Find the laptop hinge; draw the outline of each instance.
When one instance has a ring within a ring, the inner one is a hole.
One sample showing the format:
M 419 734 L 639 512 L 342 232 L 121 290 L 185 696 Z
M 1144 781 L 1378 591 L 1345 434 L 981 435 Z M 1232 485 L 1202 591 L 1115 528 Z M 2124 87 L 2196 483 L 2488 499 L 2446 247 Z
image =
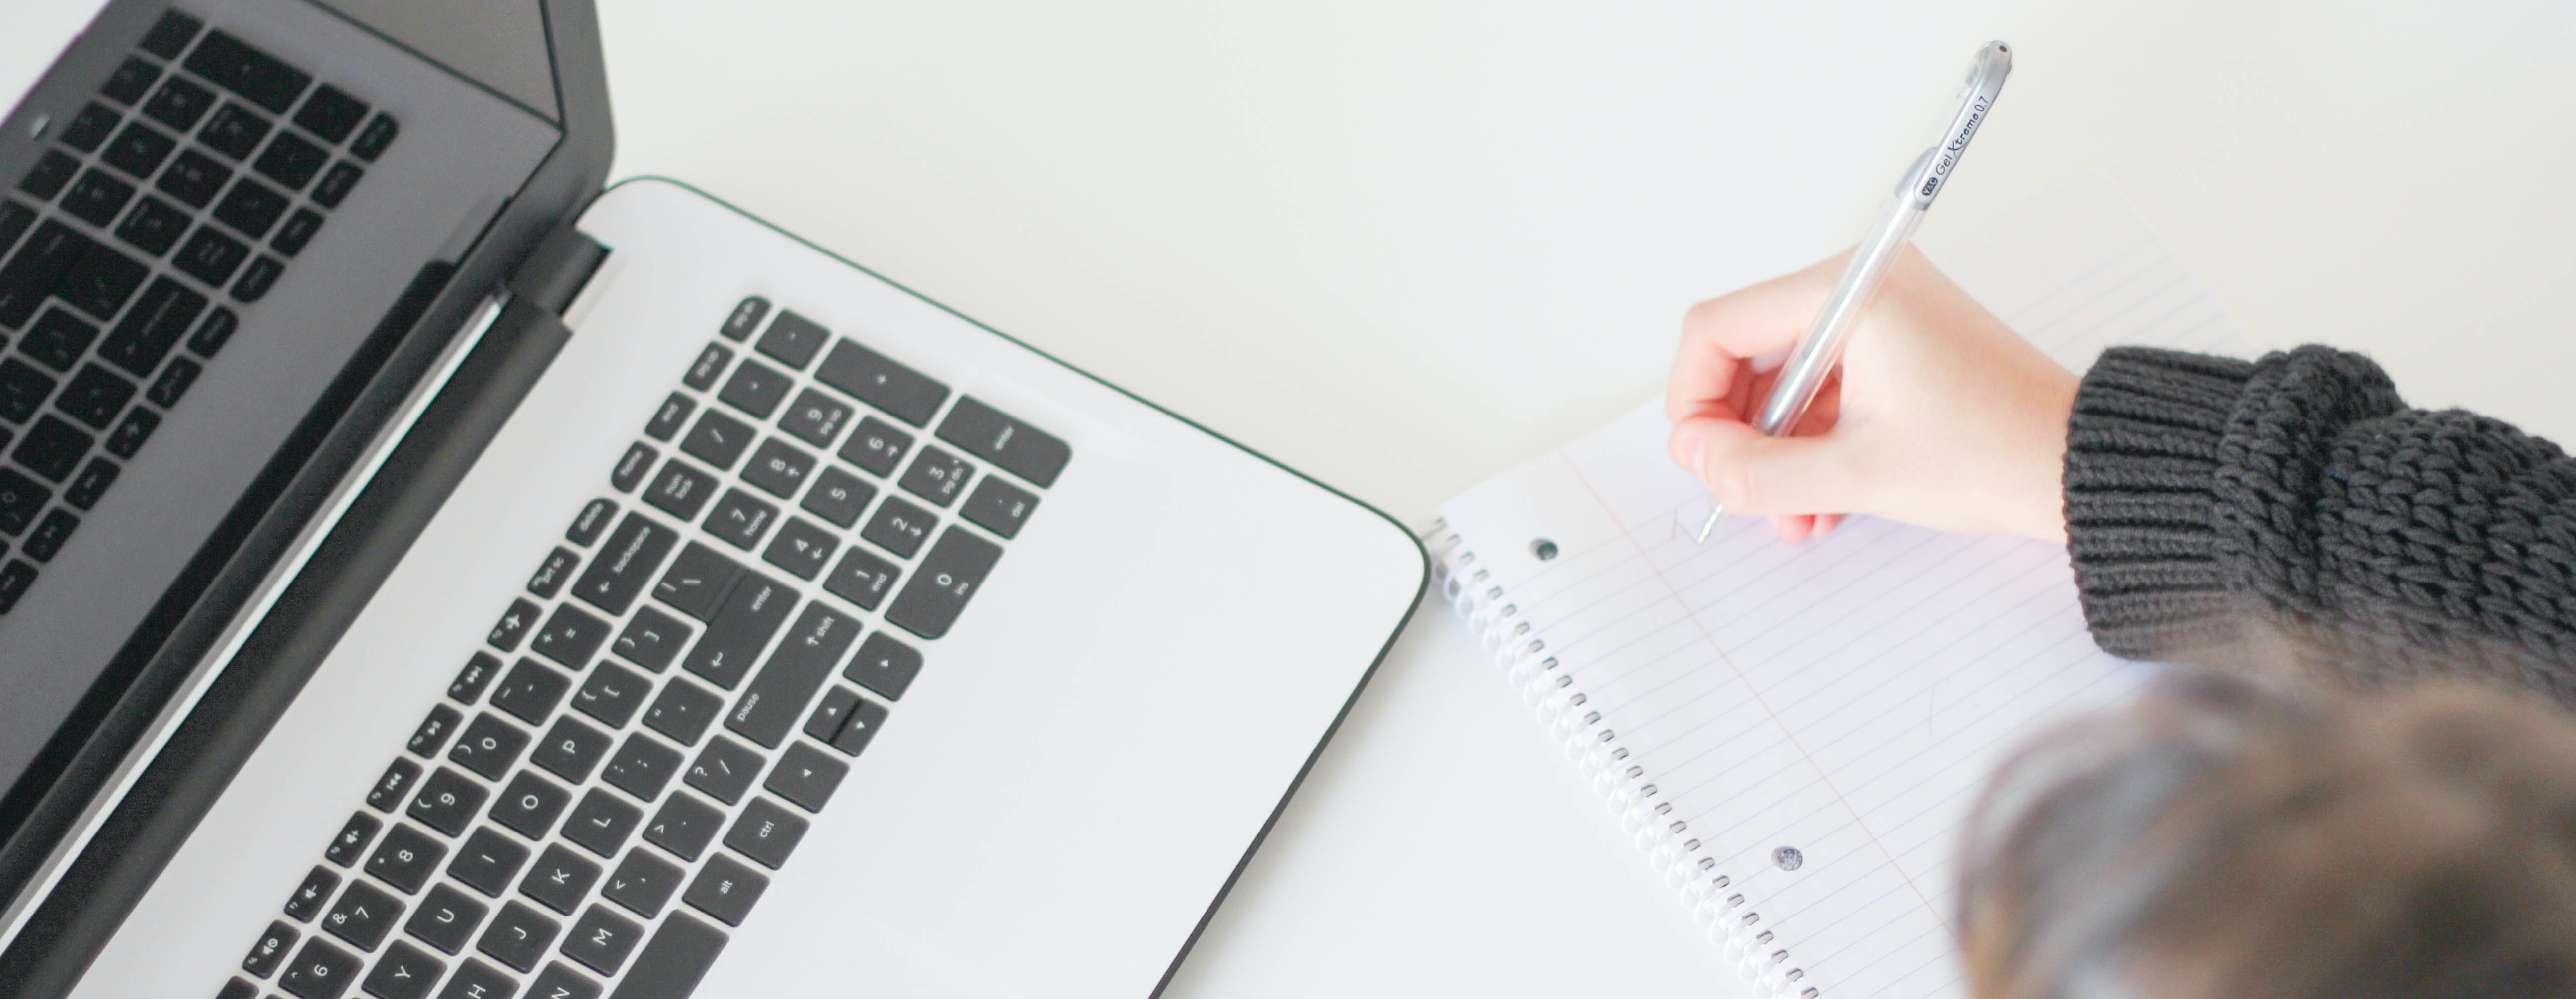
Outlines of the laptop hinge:
M 531 254 L 527 261 L 511 275 L 507 283 L 514 296 L 559 317 L 569 307 L 607 258 L 610 249 L 568 224 L 561 224 L 550 231 Z

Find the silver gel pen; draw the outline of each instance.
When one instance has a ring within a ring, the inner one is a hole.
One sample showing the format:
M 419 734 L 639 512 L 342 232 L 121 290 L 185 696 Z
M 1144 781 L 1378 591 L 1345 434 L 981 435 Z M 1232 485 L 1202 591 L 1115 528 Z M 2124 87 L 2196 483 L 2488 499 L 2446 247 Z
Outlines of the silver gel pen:
M 1834 369 L 1853 329 L 1875 299 L 1892 264 L 1948 180 L 1990 110 L 2010 70 L 2010 49 L 2004 42 L 1994 40 L 1980 50 L 1966 80 L 1961 105 L 1936 145 L 1923 151 L 1905 173 L 1885 216 L 1862 242 L 1810 331 L 1796 344 L 1752 426 L 1765 437 L 1789 433 L 1807 410 L 1829 373 Z M 1703 543 L 1725 513 L 1724 503 L 1715 502 L 1696 539 Z

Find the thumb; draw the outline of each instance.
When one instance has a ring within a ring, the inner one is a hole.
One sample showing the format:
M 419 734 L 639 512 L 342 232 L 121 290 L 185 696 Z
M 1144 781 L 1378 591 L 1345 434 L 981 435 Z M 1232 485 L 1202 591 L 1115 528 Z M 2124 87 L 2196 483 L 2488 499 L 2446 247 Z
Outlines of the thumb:
M 1676 425 L 1670 444 L 1674 459 L 1706 484 L 1731 515 L 1782 515 L 1844 513 L 1862 509 L 1856 463 L 1849 459 L 1851 443 L 1846 436 L 1764 437 L 1742 422 L 1716 418 L 1693 418 Z

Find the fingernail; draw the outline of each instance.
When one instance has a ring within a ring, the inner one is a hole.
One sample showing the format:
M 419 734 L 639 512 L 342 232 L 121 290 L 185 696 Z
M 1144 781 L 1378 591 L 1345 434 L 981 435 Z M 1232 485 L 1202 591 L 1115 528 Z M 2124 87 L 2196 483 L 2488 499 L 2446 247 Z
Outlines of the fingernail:
M 1677 431 L 1673 439 L 1674 456 L 1678 463 L 1688 468 L 1698 477 L 1705 479 L 1705 432 L 1696 427 L 1685 427 Z

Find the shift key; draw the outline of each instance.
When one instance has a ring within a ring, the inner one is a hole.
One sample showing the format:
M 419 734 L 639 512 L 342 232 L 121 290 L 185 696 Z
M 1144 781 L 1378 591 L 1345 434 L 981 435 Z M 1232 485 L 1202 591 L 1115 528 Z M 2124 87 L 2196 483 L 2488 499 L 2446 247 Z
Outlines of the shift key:
M 857 622 L 819 602 L 809 603 L 727 717 L 727 727 L 767 748 L 775 748 L 802 716 L 803 709 L 826 680 L 861 630 Z
M 734 689 L 748 672 L 756 657 L 792 612 L 797 601 L 795 590 L 755 572 L 745 571 L 708 625 L 703 635 L 683 660 L 683 668 L 727 690 Z
M 613 616 L 624 614 L 649 583 L 678 538 L 676 532 L 635 512 L 629 512 L 613 533 L 606 546 L 574 585 L 575 595 Z

